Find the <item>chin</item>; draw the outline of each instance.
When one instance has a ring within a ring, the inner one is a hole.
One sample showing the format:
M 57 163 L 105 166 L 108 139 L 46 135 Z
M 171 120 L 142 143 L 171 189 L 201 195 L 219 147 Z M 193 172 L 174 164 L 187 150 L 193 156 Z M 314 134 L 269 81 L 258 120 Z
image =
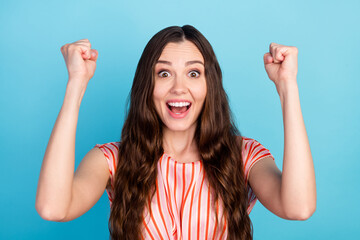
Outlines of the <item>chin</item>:
M 177 132 L 184 132 L 190 130 L 195 129 L 196 125 L 195 123 L 191 124 L 183 123 L 170 123 L 172 124 L 167 123 L 169 124 L 164 124 L 164 127 L 168 129 L 166 130 Z

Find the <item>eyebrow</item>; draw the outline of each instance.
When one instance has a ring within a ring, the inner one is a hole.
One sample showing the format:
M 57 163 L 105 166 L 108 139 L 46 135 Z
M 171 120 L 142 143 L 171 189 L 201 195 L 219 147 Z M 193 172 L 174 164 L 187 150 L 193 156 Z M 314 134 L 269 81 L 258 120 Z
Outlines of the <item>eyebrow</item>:
M 189 61 L 185 63 L 185 67 L 186 66 L 197 63 L 204 65 L 205 64 L 201 61 L 197 60 L 192 60 L 194 61 Z M 169 61 L 161 60 L 159 60 L 155 63 L 161 63 L 166 64 L 171 66 L 173 64 Z

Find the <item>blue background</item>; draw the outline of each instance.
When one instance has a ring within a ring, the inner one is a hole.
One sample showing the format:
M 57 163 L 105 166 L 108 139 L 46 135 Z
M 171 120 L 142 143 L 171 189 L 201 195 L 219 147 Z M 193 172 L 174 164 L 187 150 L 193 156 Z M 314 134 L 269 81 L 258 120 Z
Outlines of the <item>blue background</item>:
M 360 65 L 360 1 L 355 1 L 267 1 L 168 1 L 47 1 L 8 1 L 0 0 L 0 102 L 1 106 L 0 131 L 1 158 L 0 181 L 1 187 L 0 210 L 0 239 L 108 239 L 109 203 L 105 192 L 95 207 L 79 218 L 67 223 L 50 222 L 42 219 L 35 210 L 35 199 L 38 179 L 43 158 L 50 135 L 63 101 L 67 80 L 67 70 L 59 47 L 86 37 L 99 52 L 98 63 L 96 73 L 89 83 L 80 108 L 76 139 L 76 167 L 88 151 L 97 143 L 118 141 L 124 119 L 125 104 L 139 58 L 148 40 L 158 31 L 168 26 L 190 24 L 198 28 L 212 44 L 224 73 L 224 82 L 239 129 L 244 136 L 256 139 L 271 151 L 279 168 L 282 169 L 283 146 L 283 125 L 280 101 L 275 86 L 268 78 L 263 65 L 263 54 L 267 51 L 271 42 L 299 47 L 299 62 L 298 81 L 302 110 L 314 160 L 317 185 L 317 210 L 308 221 L 292 221 L 281 219 L 267 210 L 258 201 L 250 215 L 254 226 L 254 239 L 355 239 L 360 234 L 358 217 L 360 213 L 359 169 L 360 119 L 359 97 L 360 83 L 359 73 Z

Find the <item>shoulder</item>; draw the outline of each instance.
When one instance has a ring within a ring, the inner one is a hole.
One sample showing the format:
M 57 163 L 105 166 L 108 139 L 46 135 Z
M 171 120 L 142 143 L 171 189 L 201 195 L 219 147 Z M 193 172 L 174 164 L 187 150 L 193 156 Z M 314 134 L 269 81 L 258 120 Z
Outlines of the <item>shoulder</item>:
M 260 142 L 252 138 L 247 137 L 243 136 L 241 136 L 242 144 L 242 151 L 248 154 L 254 153 L 254 151 L 263 151 L 267 150 L 268 151 Z
M 118 142 L 114 141 L 115 142 L 110 142 L 101 144 L 97 144 L 93 147 L 96 147 L 100 149 L 103 153 L 109 165 L 109 167 L 111 170 L 115 170 L 117 165 L 118 159 L 118 153 L 120 144 L 119 140 Z
M 270 157 L 274 159 L 274 158 L 268 149 L 265 147 L 258 141 L 252 138 L 242 136 L 242 158 L 243 168 L 246 180 L 248 180 L 250 170 L 256 162 L 266 157 Z
M 239 139 L 241 137 L 242 143 L 243 145 L 247 145 L 258 141 L 254 140 L 256 139 L 250 138 L 245 136 L 239 136 Z
M 247 137 L 245 136 L 241 136 L 237 135 L 236 138 L 236 139 L 239 144 L 241 140 L 242 148 L 245 148 L 246 145 L 246 147 L 250 144 L 255 143 L 259 143 L 258 141 L 252 138 Z
M 120 142 L 113 141 L 115 142 L 111 142 L 100 144 L 96 144 L 95 147 L 106 149 L 109 149 L 118 151 L 120 144 Z

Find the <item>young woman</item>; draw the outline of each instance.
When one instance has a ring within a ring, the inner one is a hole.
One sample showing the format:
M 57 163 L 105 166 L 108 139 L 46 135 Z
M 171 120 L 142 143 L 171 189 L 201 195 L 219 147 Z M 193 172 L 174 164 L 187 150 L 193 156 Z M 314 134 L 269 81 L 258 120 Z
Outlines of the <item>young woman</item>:
M 61 50 L 67 66 L 69 77 L 64 102 L 56 122 L 47 147 L 40 175 L 35 207 L 43 219 L 54 221 L 70 221 L 87 212 L 98 200 L 106 189 L 109 197 L 111 209 L 109 223 L 111 239 L 252 239 L 252 226 L 249 214 L 257 199 L 270 211 L 283 219 L 305 220 L 312 215 L 316 207 L 316 187 L 312 157 L 301 111 L 296 78 L 297 74 L 297 48 L 271 43 L 269 52 L 264 55 L 265 69 L 270 79 L 275 83 L 280 99 L 283 112 L 285 142 L 282 172 L 278 169 L 270 152 L 256 140 L 242 136 L 232 121 L 226 93 L 223 88 L 221 70 L 211 45 L 201 33 L 192 26 L 186 25 L 182 27 L 168 27 L 155 34 L 145 48 L 138 64 L 131 91 L 129 111 L 119 141 L 96 145 L 86 155 L 74 173 L 75 135 L 80 104 L 88 83 L 94 74 L 98 53 L 86 39 L 62 46 Z

